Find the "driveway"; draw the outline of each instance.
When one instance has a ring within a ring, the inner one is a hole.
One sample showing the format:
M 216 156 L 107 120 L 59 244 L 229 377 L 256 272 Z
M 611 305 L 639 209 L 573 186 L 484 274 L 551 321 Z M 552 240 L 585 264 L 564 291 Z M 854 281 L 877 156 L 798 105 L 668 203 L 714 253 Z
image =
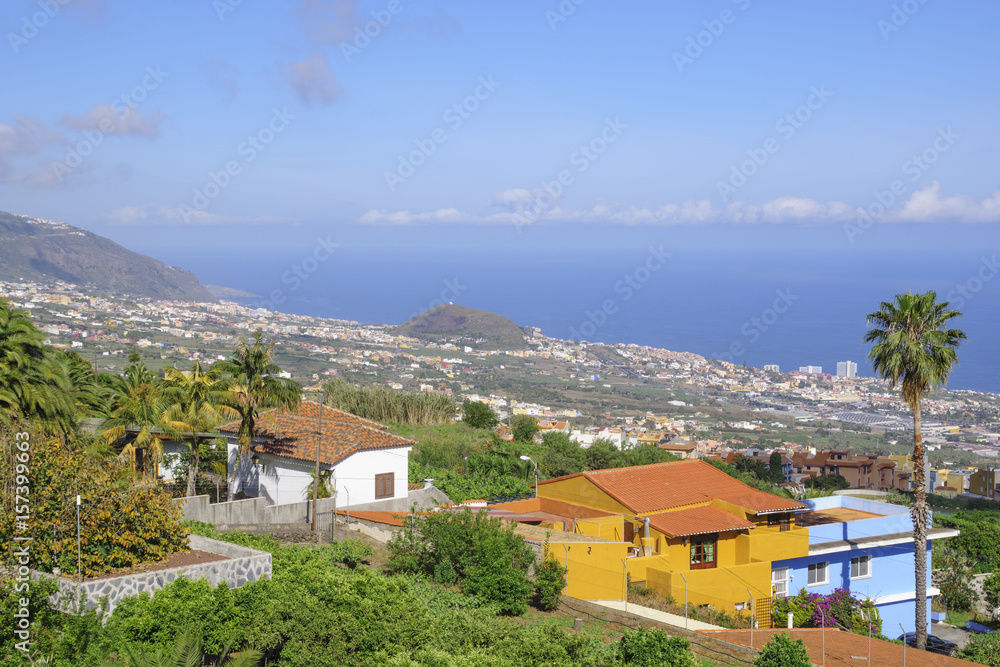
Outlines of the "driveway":
M 944 640 L 956 643 L 960 648 L 964 647 L 970 636 L 976 634 L 969 630 L 942 623 L 932 623 L 930 633 Z

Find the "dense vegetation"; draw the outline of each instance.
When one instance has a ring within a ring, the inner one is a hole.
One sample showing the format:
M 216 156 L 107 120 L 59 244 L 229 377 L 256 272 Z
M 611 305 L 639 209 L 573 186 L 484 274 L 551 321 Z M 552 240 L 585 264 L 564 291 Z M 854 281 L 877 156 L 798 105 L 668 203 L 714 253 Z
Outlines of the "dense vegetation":
M 129 653 L 168 651 L 182 638 L 191 638 L 202 646 L 207 664 L 218 664 L 228 648 L 255 648 L 273 667 L 317 667 L 385 665 L 400 667 L 488 667 L 681 665 L 691 667 L 696 663 L 685 641 L 656 630 L 626 631 L 616 643 L 605 643 L 593 635 L 566 633 L 562 629 L 512 623 L 500 615 L 501 608 L 478 593 L 467 595 L 416 576 L 384 575 L 357 562 L 370 556 L 370 549 L 353 542 L 310 547 L 278 545 L 273 539 L 240 533 L 220 534 L 205 525 L 194 525 L 193 531 L 272 553 L 273 579 L 253 582 L 235 590 L 180 578 L 150 597 L 147 593 L 124 600 L 102 627 L 95 613 L 59 614 L 47 606 L 44 586 L 32 587 L 34 617 L 36 630 L 35 657 L 51 657 L 54 667 L 97 667 L 104 664 L 137 666 L 127 658 Z M 0 667 L 23 664 L 11 647 L 11 632 L 5 632 L 0 647 Z M 9 623 L 13 613 L 13 598 L 0 594 L 0 618 Z M 501 563 L 494 570 L 510 569 Z
M 447 396 L 422 392 L 397 391 L 384 386 L 359 387 L 351 384 L 340 378 L 334 378 L 323 384 L 323 394 L 326 404 L 364 418 L 380 422 L 410 425 L 426 425 L 448 423 L 454 419 L 456 407 L 454 401 Z

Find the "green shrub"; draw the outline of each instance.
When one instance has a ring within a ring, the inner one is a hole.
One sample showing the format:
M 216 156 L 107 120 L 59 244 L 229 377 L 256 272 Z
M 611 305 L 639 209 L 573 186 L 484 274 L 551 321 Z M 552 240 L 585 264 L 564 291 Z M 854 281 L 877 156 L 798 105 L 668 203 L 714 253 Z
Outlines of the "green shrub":
M 434 512 L 422 515 L 410 514 L 403 527 L 388 543 L 388 566 L 391 571 L 402 573 L 417 573 L 432 577 L 448 574 L 448 567 L 442 563 L 449 562 L 464 593 L 481 597 L 486 601 L 496 603 L 504 614 L 519 614 L 524 612 L 532 588 L 527 573 L 534 556 L 522 538 L 514 533 L 514 525 L 488 516 L 485 512 L 473 513 L 469 509 L 459 512 Z
M 640 628 L 636 630 L 626 630 L 618 645 L 620 659 L 627 665 L 638 667 L 654 666 L 677 667 L 696 667 L 694 656 L 689 649 L 689 642 L 683 638 L 671 637 L 666 633 L 657 629 L 644 630 Z
M 447 586 L 453 585 L 457 581 L 458 577 L 451 560 L 442 560 L 435 565 L 433 575 L 434 581 Z
M 785 633 L 776 633 L 764 646 L 753 662 L 753 667 L 811 667 L 812 663 L 809 659 L 807 650 L 801 639 L 793 639 Z
M 566 585 L 568 569 L 551 555 L 546 540 L 541 563 L 535 567 L 535 604 L 541 611 L 552 611 L 558 607 L 561 595 Z
M 1000 667 L 1000 633 L 992 632 L 983 634 L 972 634 L 959 655 L 964 659 L 990 667 Z

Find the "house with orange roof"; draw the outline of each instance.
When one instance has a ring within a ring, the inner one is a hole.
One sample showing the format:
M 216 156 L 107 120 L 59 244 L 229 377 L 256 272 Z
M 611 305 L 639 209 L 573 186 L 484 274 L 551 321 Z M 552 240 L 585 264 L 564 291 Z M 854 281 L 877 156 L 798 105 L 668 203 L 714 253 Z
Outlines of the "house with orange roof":
M 220 432 L 228 439 L 229 477 L 234 480 L 235 490 L 248 497 L 265 497 L 269 506 L 301 502 L 308 499 L 318 456 L 321 475 L 337 492 L 338 505 L 345 506 L 406 498 L 408 494 L 408 457 L 414 441 L 390 434 L 382 424 L 310 401 L 304 401 L 296 410 L 274 409 L 264 412 L 257 422 L 257 434 L 250 446 L 250 452 L 240 455 L 237 434 L 239 422 L 235 421 L 220 427 Z
M 873 601 L 886 623 L 913 632 L 916 603 L 928 604 L 939 591 L 927 581 L 927 598 L 919 602 L 915 596 L 913 527 L 908 508 L 841 495 L 798 501 L 752 488 L 702 460 L 688 460 L 642 466 L 584 472 L 540 482 L 537 487 L 539 511 L 572 523 L 572 531 L 631 545 L 617 577 L 628 576 L 679 601 L 712 606 L 730 613 L 751 609 L 760 627 L 770 627 L 772 600 L 794 594 L 800 589 L 827 595 L 838 587 Z M 958 535 L 954 529 L 929 528 L 926 556 L 930 573 L 931 541 Z M 575 576 L 571 561 L 569 577 Z

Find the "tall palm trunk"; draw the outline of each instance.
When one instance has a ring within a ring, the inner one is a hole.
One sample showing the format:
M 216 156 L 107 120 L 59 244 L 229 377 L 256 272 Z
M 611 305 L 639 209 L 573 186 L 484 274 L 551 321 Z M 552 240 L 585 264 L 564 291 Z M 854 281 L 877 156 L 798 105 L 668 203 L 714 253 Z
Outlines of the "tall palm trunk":
M 927 535 L 928 513 L 925 485 L 925 451 L 922 443 L 920 398 L 918 396 L 913 407 L 914 437 L 913 464 L 914 468 L 915 500 L 911 513 L 914 528 L 915 586 L 915 599 L 916 647 L 921 650 L 925 649 L 927 632 L 926 604 L 927 592 Z
M 192 454 L 189 464 L 187 482 L 187 487 L 186 496 L 191 497 L 195 495 L 196 491 L 196 479 L 198 471 L 200 455 L 198 438 L 196 434 L 193 439 Z

